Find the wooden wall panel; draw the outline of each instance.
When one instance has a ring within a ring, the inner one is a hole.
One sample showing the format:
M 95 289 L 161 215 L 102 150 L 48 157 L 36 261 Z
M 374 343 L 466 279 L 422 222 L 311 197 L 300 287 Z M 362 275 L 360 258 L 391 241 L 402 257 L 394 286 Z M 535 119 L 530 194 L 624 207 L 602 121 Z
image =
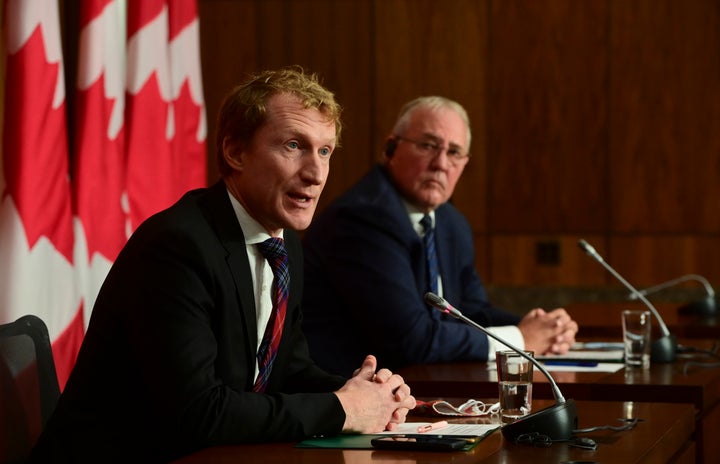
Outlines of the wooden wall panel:
M 715 287 L 720 282 L 720 248 L 718 244 L 719 238 L 715 235 L 700 236 L 696 235 L 646 235 L 630 236 L 614 235 L 610 240 L 611 254 L 605 258 L 631 283 L 638 288 L 651 286 L 688 274 L 699 274 L 709 279 Z M 699 283 L 687 283 L 688 287 L 701 288 Z
M 215 140 L 217 127 L 216 118 L 224 97 L 233 87 L 241 82 L 248 74 L 258 69 L 257 55 L 256 2 L 252 1 L 217 0 L 201 0 L 198 4 L 198 11 L 200 19 L 200 45 L 201 61 L 208 128 L 207 138 L 208 156 L 208 179 L 211 184 L 219 178 L 216 159 Z
M 612 61 L 609 94 L 611 108 L 609 161 L 613 233 L 623 232 L 660 233 L 720 232 L 720 3 L 713 0 L 682 2 L 671 0 L 614 0 L 612 4 L 611 26 L 612 45 L 611 49 Z
M 598 263 L 578 247 L 578 239 L 583 238 L 603 255 L 605 248 L 605 242 L 601 236 L 551 235 L 544 236 L 532 235 L 508 235 L 494 234 L 491 239 L 491 254 L 492 269 L 491 274 L 486 277 L 493 285 L 504 286 L 555 286 L 559 285 L 572 286 L 602 286 L 608 284 L 607 271 Z M 558 244 L 558 264 L 544 264 L 538 261 L 538 248 L 539 244 Z
M 491 231 L 498 233 L 558 233 L 578 231 L 601 232 L 606 229 L 608 216 L 606 162 L 607 119 L 606 86 L 608 69 L 607 30 L 607 2 L 563 0 L 537 1 L 492 1 L 490 51 L 490 137 L 488 170 L 491 174 L 491 188 L 489 200 Z
M 380 151 L 395 122 L 400 107 L 408 101 L 422 95 L 441 95 L 457 101 L 465 107 L 471 120 L 472 136 L 471 148 L 472 158 L 456 188 L 453 200 L 456 206 L 467 215 L 475 231 L 483 231 L 486 227 L 486 200 L 487 178 L 486 159 L 487 57 L 488 53 L 487 34 L 487 1 L 469 0 L 455 0 L 439 2 L 435 0 L 376 0 L 374 21 L 376 25 L 374 50 L 375 64 L 374 84 L 376 88 L 374 102 L 375 122 L 373 140 L 376 153 Z

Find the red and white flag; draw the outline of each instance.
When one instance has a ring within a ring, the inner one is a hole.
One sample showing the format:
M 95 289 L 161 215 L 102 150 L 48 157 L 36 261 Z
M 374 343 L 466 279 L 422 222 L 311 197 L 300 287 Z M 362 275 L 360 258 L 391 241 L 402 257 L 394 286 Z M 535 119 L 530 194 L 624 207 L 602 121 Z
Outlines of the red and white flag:
M 0 276 L 0 323 L 12 321 L 25 314 L 36 314 L 48 324 L 60 383 L 63 388 L 76 357 L 97 292 L 118 253 L 136 226 L 150 215 L 173 204 L 186 190 L 206 185 L 206 124 L 200 69 L 197 0 L 82 0 L 81 7 L 79 52 L 74 115 L 74 153 L 69 155 L 62 53 L 57 0 L 4 0 L 4 35 L 2 43 L 6 58 L 2 163 L 0 167 L 0 261 L 4 269 Z
M 75 143 L 73 187 L 74 194 L 76 275 L 83 300 L 86 326 L 97 294 L 113 262 L 129 236 L 129 212 L 126 193 L 125 124 L 125 23 L 126 13 L 123 0 L 83 0 L 81 7 L 75 120 Z
M 0 261 L 4 270 L 0 274 L 0 323 L 10 322 L 25 314 L 34 314 L 43 319 L 49 329 L 60 385 L 64 385 L 74 361 L 84 332 L 82 316 L 73 273 L 73 237 L 66 116 L 65 84 L 57 2 L 42 0 L 7 0 L 5 4 L 4 29 L 5 78 L 4 97 L 2 169 L 0 173 Z
M 195 0 L 128 0 L 127 102 L 128 160 L 127 188 L 133 229 L 149 216 L 173 203 L 188 189 L 206 185 L 205 137 L 206 129 L 200 75 L 197 8 Z
M 207 125 L 203 93 L 199 44 L 199 19 L 195 0 L 175 0 L 169 2 L 169 38 L 170 78 L 175 126 L 171 149 L 177 170 L 175 177 L 178 181 L 176 189 L 180 195 L 188 190 L 205 186 L 207 182 L 207 158 L 206 147 Z

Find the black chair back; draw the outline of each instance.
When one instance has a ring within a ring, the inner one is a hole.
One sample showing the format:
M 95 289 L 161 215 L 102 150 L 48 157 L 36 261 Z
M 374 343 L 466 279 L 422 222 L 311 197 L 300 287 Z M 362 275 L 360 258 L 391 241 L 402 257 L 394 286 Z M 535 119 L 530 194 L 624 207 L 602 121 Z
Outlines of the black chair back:
M 47 327 L 41 319 L 33 315 L 26 315 L 12 322 L 0 326 L 0 464 L 22 462 L 26 459 L 56 406 L 60 393 L 58 381 Z

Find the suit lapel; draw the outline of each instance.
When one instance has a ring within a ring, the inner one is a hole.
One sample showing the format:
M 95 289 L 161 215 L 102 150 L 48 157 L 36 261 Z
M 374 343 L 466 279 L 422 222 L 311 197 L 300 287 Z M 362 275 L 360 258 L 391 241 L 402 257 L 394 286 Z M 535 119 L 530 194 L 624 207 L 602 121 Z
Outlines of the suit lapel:
M 394 184 L 386 169 L 382 166 L 377 166 L 370 178 L 371 183 L 377 191 L 374 200 L 375 208 L 388 212 L 381 216 L 388 220 L 380 227 L 397 235 L 398 240 L 409 244 L 415 281 L 418 290 L 423 295 L 427 288 L 427 281 L 424 249 L 422 240 L 415 230 L 413 225 L 409 219 L 407 210 L 398 189 Z
M 216 233 L 227 252 L 226 260 L 229 270 L 233 277 L 238 298 L 240 315 L 244 321 L 244 338 L 247 344 L 247 352 L 250 356 L 248 365 L 253 365 L 256 347 L 258 342 L 257 337 L 257 324 L 252 279 L 243 232 L 236 217 L 225 186 L 224 181 L 220 181 L 210 188 L 207 207 L 205 210 Z

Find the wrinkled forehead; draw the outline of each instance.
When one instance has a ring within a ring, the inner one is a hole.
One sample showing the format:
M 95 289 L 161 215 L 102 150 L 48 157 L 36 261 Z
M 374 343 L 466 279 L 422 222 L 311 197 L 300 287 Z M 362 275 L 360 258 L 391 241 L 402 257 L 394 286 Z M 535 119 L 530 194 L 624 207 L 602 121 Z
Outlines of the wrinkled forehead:
M 468 128 L 461 116 L 452 109 L 447 107 L 435 108 L 419 107 L 412 112 L 409 116 L 406 133 L 416 137 L 423 137 L 436 140 L 452 145 L 469 149 L 468 144 Z

